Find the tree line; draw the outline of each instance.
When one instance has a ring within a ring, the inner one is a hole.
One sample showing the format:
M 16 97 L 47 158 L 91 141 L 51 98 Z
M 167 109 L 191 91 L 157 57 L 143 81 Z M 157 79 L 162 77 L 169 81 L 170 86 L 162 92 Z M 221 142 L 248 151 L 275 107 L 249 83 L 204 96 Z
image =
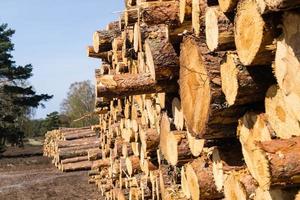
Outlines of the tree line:
M 96 123 L 96 118 L 93 116 L 88 117 L 78 121 L 75 120 L 89 112 L 93 112 L 94 102 L 95 96 L 93 86 L 90 81 L 77 82 L 72 84 L 66 98 L 61 105 L 61 112 L 56 111 L 56 112 L 49 113 L 45 119 L 32 119 L 34 112 L 34 110 L 40 106 L 45 107 L 44 103 L 54 97 L 49 94 L 37 94 L 34 88 L 29 82 L 29 78 L 32 77 L 33 66 L 29 64 L 22 66 L 17 65 L 13 58 L 12 53 L 14 49 L 14 45 L 11 40 L 12 36 L 14 35 L 15 31 L 9 28 L 7 24 L 0 24 L 0 151 L 5 148 L 5 144 L 9 143 L 21 145 L 25 136 L 31 137 L 44 135 L 46 131 L 62 127 L 72 127 L 87 126 Z

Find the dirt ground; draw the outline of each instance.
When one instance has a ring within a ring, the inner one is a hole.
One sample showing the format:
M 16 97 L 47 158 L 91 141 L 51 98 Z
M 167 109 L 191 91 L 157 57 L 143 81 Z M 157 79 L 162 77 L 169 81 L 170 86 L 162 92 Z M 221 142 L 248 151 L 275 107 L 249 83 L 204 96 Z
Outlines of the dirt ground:
M 68 199 L 77 200 L 91 200 L 102 199 L 99 192 L 97 190 L 96 186 L 88 184 L 88 177 L 86 171 L 80 172 L 63 173 L 59 171 L 51 164 L 51 160 L 41 156 L 42 151 L 40 147 L 27 147 L 23 149 L 15 148 L 9 148 L 7 152 L 5 152 L 4 157 L 0 158 L 0 200 L 32 200 L 30 199 L 47 200 L 52 199 L 58 200 L 62 199 L 66 200 Z

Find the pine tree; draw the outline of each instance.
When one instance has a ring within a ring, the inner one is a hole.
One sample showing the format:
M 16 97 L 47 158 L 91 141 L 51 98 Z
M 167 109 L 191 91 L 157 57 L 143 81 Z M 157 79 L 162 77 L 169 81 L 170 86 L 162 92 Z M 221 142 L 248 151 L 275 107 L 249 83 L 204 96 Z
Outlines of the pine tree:
M 45 106 L 41 103 L 48 100 L 52 98 L 52 96 L 45 94 L 37 95 L 33 87 L 28 83 L 28 79 L 33 75 L 32 72 L 33 68 L 30 64 L 23 66 L 17 66 L 15 62 L 11 53 L 14 49 L 14 45 L 11 40 L 11 38 L 15 32 L 14 30 L 8 28 L 8 24 L 0 24 L 0 146 L 3 146 L 7 138 L 8 139 L 15 143 L 19 142 L 22 137 L 23 133 L 21 129 L 21 123 L 24 118 L 28 113 L 31 108 L 36 108 L 39 106 Z

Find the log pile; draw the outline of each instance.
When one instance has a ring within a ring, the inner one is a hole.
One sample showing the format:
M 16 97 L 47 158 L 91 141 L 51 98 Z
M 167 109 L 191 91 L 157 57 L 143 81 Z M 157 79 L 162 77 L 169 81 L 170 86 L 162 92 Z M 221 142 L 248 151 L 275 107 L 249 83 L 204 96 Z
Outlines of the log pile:
M 125 0 L 126 10 L 121 14 L 119 22 L 111 22 L 105 30 L 98 30 L 93 37 L 93 45 L 88 47 L 88 56 L 102 60 L 102 65 L 95 71 L 96 85 L 96 111 L 99 115 L 99 123 L 95 128 L 99 133 L 99 147 L 88 154 L 93 163 L 89 174 L 90 178 L 89 182 L 96 185 L 107 199 L 223 199 L 233 200 L 250 199 L 299 199 L 300 173 L 300 93 L 299 87 L 300 51 L 300 0 L 170 0 Z
M 83 170 L 90 170 L 93 164 L 93 161 L 98 159 L 98 157 L 95 158 L 95 153 L 99 152 L 100 142 L 96 132 L 89 127 L 85 127 L 83 128 L 65 128 L 51 131 L 47 132 L 45 136 L 44 149 L 43 151 L 45 156 L 52 158 L 52 163 L 59 169 L 64 172 Z

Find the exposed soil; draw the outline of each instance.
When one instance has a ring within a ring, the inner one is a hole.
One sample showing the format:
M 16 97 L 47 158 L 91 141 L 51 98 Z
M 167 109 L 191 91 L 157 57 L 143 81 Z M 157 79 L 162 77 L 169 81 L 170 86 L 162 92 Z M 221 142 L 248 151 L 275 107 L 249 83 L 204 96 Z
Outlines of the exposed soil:
M 7 152 L 5 152 L 4 157 L 0 158 L 0 200 L 28 200 L 35 199 L 41 200 L 58 199 L 70 199 L 74 200 L 78 199 L 83 200 L 91 200 L 102 199 L 100 194 L 97 190 L 96 185 L 88 185 L 88 176 L 86 171 L 79 172 L 63 173 L 59 171 L 51 164 L 51 160 L 41 156 L 41 147 L 27 147 L 23 149 L 15 148 L 9 148 Z

